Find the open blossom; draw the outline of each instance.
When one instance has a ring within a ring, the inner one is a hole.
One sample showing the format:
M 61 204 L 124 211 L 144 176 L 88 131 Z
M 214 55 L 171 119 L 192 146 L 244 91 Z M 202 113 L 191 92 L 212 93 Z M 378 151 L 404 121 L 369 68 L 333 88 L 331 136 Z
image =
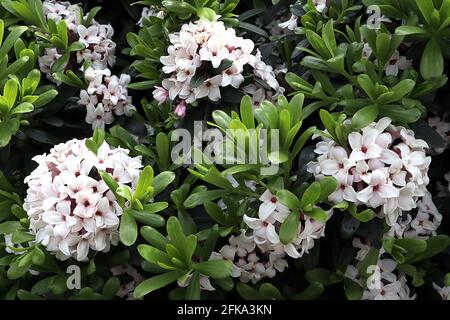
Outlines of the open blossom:
M 212 101 L 219 101 L 221 97 L 221 88 L 230 86 L 237 89 L 244 86 L 245 78 L 244 68 L 251 69 L 255 78 L 261 79 L 275 95 L 283 92 L 276 78 L 272 67 L 264 63 L 258 50 L 254 54 L 255 48 L 254 43 L 250 40 L 237 36 L 234 29 L 225 27 L 224 23 L 219 21 L 212 21 L 198 20 L 198 21 L 183 25 L 180 31 L 169 35 L 171 44 L 168 49 L 168 55 L 160 58 L 163 72 L 170 76 L 162 81 L 162 87 L 155 87 L 153 94 L 155 99 L 160 103 L 166 102 L 167 98 L 173 101 L 177 99 L 183 100 L 189 105 L 199 99 L 206 98 Z M 195 85 L 191 84 L 195 80 Z
M 413 132 L 402 127 L 392 126 L 390 118 L 383 118 L 377 123 L 373 123 L 359 132 L 353 132 L 349 134 L 348 139 L 350 147 L 348 152 L 329 138 L 324 138 L 318 143 L 315 151 L 318 155 L 317 160 L 308 164 L 308 170 L 319 180 L 324 176 L 335 176 L 338 181 L 338 189 L 328 197 L 331 202 L 338 203 L 344 200 L 376 209 L 380 208 L 380 216 L 385 217 L 389 225 L 393 225 L 402 211 L 408 211 L 417 207 L 417 200 L 426 195 L 426 187 L 429 181 L 427 173 L 431 159 L 425 155 L 425 151 L 428 146 L 423 140 L 416 139 Z
M 114 75 L 112 77 L 109 69 L 98 69 L 92 66 L 85 70 L 85 77 L 89 84 L 87 90 L 81 90 L 79 104 L 86 106 L 87 113 L 86 116 L 86 122 L 92 125 L 93 128 L 99 128 L 104 129 L 105 125 L 114 122 L 114 114 L 119 116 L 125 114 L 130 116 L 132 111 L 136 108 L 132 105 L 131 96 L 129 96 L 127 87 L 130 81 L 130 76 L 125 74 L 121 74 L 120 78 Z
M 24 208 L 27 212 L 30 223 L 30 231 L 36 235 L 36 242 L 43 244 L 49 252 L 55 253 L 57 258 L 64 260 L 72 257 L 80 261 L 86 261 L 90 249 L 96 251 L 109 252 L 110 246 L 118 244 L 118 228 L 122 211 L 110 189 L 102 179 L 98 172 L 102 170 L 110 173 L 119 184 L 127 185 L 133 188 L 137 182 L 142 164 L 140 157 L 132 158 L 128 155 L 128 150 L 118 148 L 113 150 L 105 141 L 95 155 L 85 147 L 85 140 L 74 139 L 63 144 L 56 145 L 48 154 L 36 156 L 33 160 L 37 162 L 39 166 L 24 180 L 28 187 L 27 194 L 24 204 Z
M 298 17 L 292 14 L 289 20 L 285 21 L 286 22 L 279 23 L 279 27 L 283 29 L 287 29 L 292 31 L 297 27 L 297 23 Z
M 388 62 L 385 67 L 385 72 L 386 76 L 397 76 L 399 72 L 399 71 L 404 70 L 411 66 L 412 64 L 412 60 L 408 60 L 405 56 L 401 56 L 398 50 L 396 50 L 393 55 Z
M 114 31 L 111 25 L 104 25 L 99 23 L 93 19 L 89 26 L 83 25 L 78 16 L 79 7 L 66 2 L 48 0 L 43 2 L 44 13 L 47 19 L 51 19 L 57 22 L 64 20 L 68 26 L 69 34 L 69 40 L 72 42 L 78 41 L 84 45 L 84 49 L 71 53 L 74 55 L 73 59 L 69 59 L 70 63 L 67 68 L 73 69 L 74 62 L 81 66 L 84 62 L 100 65 L 104 68 L 114 65 L 116 59 L 115 54 L 116 44 L 112 40 Z M 45 48 L 44 55 L 38 58 L 41 71 L 46 74 L 48 80 L 53 80 L 52 75 L 52 66 L 61 56 L 57 49 L 51 48 Z

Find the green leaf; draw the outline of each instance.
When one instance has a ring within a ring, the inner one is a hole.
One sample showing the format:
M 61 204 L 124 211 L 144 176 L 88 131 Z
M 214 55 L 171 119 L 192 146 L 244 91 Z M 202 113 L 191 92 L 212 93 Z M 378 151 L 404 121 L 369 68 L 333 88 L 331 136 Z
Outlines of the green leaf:
M 200 298 L 200 278 L 199 280 L 200 275 L 199 272 L 194 272 L 190 280 L 190 282 L 187 288 L 185 298 L 188 300 L 199 300 Z
M 414 264 L 416 263 L 432 257 L 441 252 L 447 249 L 450 245 L 450 237 L 446 235 L 438 235 L 426 240 L 427 245 L 427 249 L 423 252 L 415 254 L 412 256 L 406 258 L 405 262 L 410 264 Z
M 282 223 L 279 234 L 280 235 L 280 239 L 283 244 L 289 244 L 295 237 L 297 233 L 300 221 L 300 219 L 299 221 L 300 215 L 298 211 L 294 211 L 289 214 L 289 215 L 283 223 Z
M 9 79 L 5 84 L 3 90 L 3 95 L 6 99 L 8 103 L 9 109 L 11 109 L 14 105 L 17 97 L 18 91 L 18 85 L 16 81 L 12 79 Z
M 149 226 L 143 226 L 140 231 L 140 232 L 142 236 L 148 243 L 157 248 L 164 251 L 168 242 L 168 241 L 160 232 L 153 228 Z
M 224 211 L 216 204 L 212 202 L 206 202 L 204 205 L 206 211 L 211 218 L 217 222 L 222 225 L 228 226 L 229 224 L 228 219 L 228 215 L 224 213 Z
M 34 108 L 33 104 L 26 102 L 24 102 L 20 104 L 11 111 L 11 114 L 20 114 L 32 112 L 34 109 Z
M 224 260 L 211 260 L 195 264 L 194 268 L 202 274 L 208 276 L 212 278 L 219 278 L 217 279 L 225 278 L 231 276 L 233 268 L 231 262 Z
M 105 284 L 102 291 L 102 294 L 105 299 L 113 299 L 116 295 L 118 291 L 120 288 L 120 280 L 116 277 L 112 277 L 108 279 L 108 280 Z
M 202 7 L 197 9 L 197 13 L 198 17 L 205 19 L 209 21 L 213 21 L 216 19 L 216 15 L 215 11 L 210 8 L 206 7 Z
M 358 130 L 367 126 L 376 120 L 377 116 L 378 116 L 379 110 L 377 105 L 372 105 L 363 108 L 359 110 L 353 115 L 352 120 L 352 125 L 355 130 Z
M 134 298 L 138 299 L 175 281 L 187 272 L 183 270 L 175 270 L 170 272 L 159 275 L 146 280 L 139 284 L 135 289 L 133 294 Z
M 299 300 L 312 300 L 316 299 L 323 293 L 324 289 L 323 285 L 319 283 L 312 283 L 304 290 L 300 293 L 295 296 L 294 299 Z
M 242 99 L 240 106 L 240 112 L 243 124 L 249 129 L 254 129 L 255 127 L 254 117 L 253 110 L 252 102 L 250 96 L 246 95 Z
M 299 199 L 291 192 L 287 190 L 279 190 L 276 194 L 276 198 L 277 198 L 279 202 L 286 206 L 290 209 L 297 209 L 301 208 L 301 204 Z
M 174 181 L 175 177 L 175 173 L 174 173 L 170 171 L 165 171 L 154 177 L 153 182 L 153 195 L 155 196 L 163 191 Z
M 359 284 L 348 278 L 344 278 L 343 282 L 344 286 L 345 294 L 348 300 L 361 300 L 361 298 L 363 293 L 363 289 Z
M 201 205 L 207 202 L 213 201 L 222 197 L 227 193 L 223 190 L 208 190 L 210 191 L 206 191 L 193 193 L 184 201 L 184 206 L 187 208 L 193 208 L 199 205 Z
M 180 223 L 176 217 L 173 216 L 168 219 L 166 227 L 168 235 L 170 239 L 170 241 L 175 247 L 179 252 L 183 252 L 185 250 L 186 246 L 186 237 L 183 231 L 182 227 Z
M 309 205 L 316 203 L 319 199 L 321 195 L 321 188 L 320 183 L 316 182 L 313 182 L 304 192 L 301 199 L 301 205 L 303 208 Z
M 442 50 L 437 40 L 432 38 L 427 44 L 423 53 L 422 58 L 420 65 L 420 70 L 421 74 L 425 80 L 429 80 L 440 77 L 444 70 L 444 59 L 442 54 Z
M 137 238 L 137 224 L 135 219 L 132 214 L 131 214 L 126 211 L 124 211 L 123 216 L 122 214 L 119 231 L 121 241 L 127 246 L 130 246 L 134 244 Z
M 152 213 L 146 210 L 142 211 L 127 209 L 126 211 L 133 216 L 134 219 L 141 223 L 155 227 L 160 227 L 164 226 L 165 222 L 164 218 L 160 215 L 158 214 Z M 165 204 L 165 208 L 167 208 L 168 204 L 166 202 Z
M 320 187 L 320 196 L 318 200 L 321 202 L 323 201 L 327 201 L 329 195 L 336 191 L 337 187 L 337 181 L 334 177 L 326 176 L 319 181 Z
M 152 185 L 154 174 L 153 170 L 151 166 L 146 166 L 142 171 L 139 177 L 139 180 L 134 193 L 133 197 L 140 200 L 144 200 L 152 189 Z
M 322 209 L 317 207 L 313 207 L 311 210 L 305 211 L 304 210 L 304 214 L 314 219 L 315 220 L 322 222 L 326 222 L 328 218 L 328 216 L 327 212 Z

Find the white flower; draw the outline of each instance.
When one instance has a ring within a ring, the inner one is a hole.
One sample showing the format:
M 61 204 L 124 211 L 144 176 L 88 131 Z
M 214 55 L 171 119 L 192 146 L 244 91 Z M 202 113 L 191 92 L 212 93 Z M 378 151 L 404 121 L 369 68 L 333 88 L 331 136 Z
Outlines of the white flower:
M 212 101 L 216 101 L 220 100 L 221 96 L 220 91 L 220 86 L 222 82 L 222 75 L 218 75 L 214 77 L 206 80 L 199 86 L 200 87 L 194 89 L 196 99 L 207 97 Z
M 370 174 L 370 180 L 368 180 L 368 186 L 363 190 L 357 193 L 357 199 L 365 203 L 368 202 L 373 208 L 377 208 L 385 203 L 385 199 L 391 198 L 395 198 L 399 197 L 400 193 L 398 189 L 393 186 L 391 182 L 389 182 L 385 174 L 382 170 L 377 169 Z
M 338 172 L 335 176 L 338 184 L 336 191 L 329 195 L 329 200 L 335 203 L 339 203 L 345 200 L 352 202 L 357 202 L 357 195 L 352 185 L 351 176 L 343 170 Z
M 327 7 L 327 0 L 314 0 L 312 1 L 315 7 L 318 12 L 323 13 L 326 11 Z
M 398 50 L 396 50 L 386 65 L 384 70 L 387 76 L 397 76 L 399 71 L 401 70 L 405 70 L 406 69 L 412 65 L 412 60 L 405 59 L 407 58 L 405 57 L 400 55 Z
M 289 20 L 279 24 L 278 26 L 283 29 L 287 29 L 293 31 L 296 27 L 297 29 L 297 23 L 298 17 L 292 14 Z
M 367 128 L 367 130 L 362 134 L 358 132 L 353 132 L 348 135 L 348 139 L 352 152 L 349 158 L 351 162 L 356 162 L 362 160 L 367 160 L 380 157 L 382 153 L 382 148 L 375 142 L 380 132 L 373 128 Z
M 89 250 L 108 252 L 111 245 L 118 244 L 118 228 L 120 221 L 118 217 L 122 214 L 122 210 L 111 191 L 98 174 L 99 169 L 110 173 L 121 172 L 121 177 L 113 175 L 120 185 L 124 180 L 129 186 L 134 188 L 139 176 L 141 164 L 140 158 L 130 158 L 127 150 L 119 148 L 113 150 L 105 141 L 99 149 L 97 155 L 89 151 L 85 145 L 85 140 L 78 140 L 74 139 L 63 144 L 56 145 L 49 153 L 33 158 L 39 165 L 24 181 L 28 185 L 27 196 L 24 202 L 24 208 L 27 212 L 30 223 L 30 229 L 36 236 L 36 241 L 45 246 L 48 251 L 56 254 L 57 258 L 64 260 L 72 257 L 80 261 L 85 261 L 88 256 Z
M 93 129 L 94 128 L 98 128 L 103 129 L 105 128 L 105 124 L 111 124 L 114 120 L 114 118 L 111 111 L 106 111 L 105 113 L 102 103 L 99 103 L 96 107 L 91 104 L 86 105 L 87 112 L 86 119 L 85 119 L 87 123 L 92 124 Z
M 289 213 L 289 209 L 278 201 L 277 197 L 272 194 L 268 189 L 260 196 L 259 200 L 263 202 L 260 206 L 258 214 L 261 219 L 266 220 L 270 215 L 274 215 L 274 217 L 277 221 L 282 222 L 286 218 Z

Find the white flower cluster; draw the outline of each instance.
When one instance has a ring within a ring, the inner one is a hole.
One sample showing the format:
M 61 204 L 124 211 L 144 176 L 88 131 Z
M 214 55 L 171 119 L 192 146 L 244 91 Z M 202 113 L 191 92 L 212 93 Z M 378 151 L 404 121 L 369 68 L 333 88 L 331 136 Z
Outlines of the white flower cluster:
M 130 81 L 130 75 L 123 74 L 119 77 L 112 75 L 110 69 L 97 69 L 91 66 L 85 70 L 85 78 L 89 83 L 87 90 L 81 90 L 79 104 L 86 106 L 87 113 L 86 116 L 86 122 L 92 124 L 92 128 L 99 128 L 104 129 L 105 124 L 111 124 L 114 120 L 114 114 L 119 116 L 124 114 L 129 115 L 135 108 L 132 104 L 132 98 L 128 95 L 128 91 L 127 87 Z
M 219 253 L 215 253 L 214 259 L 221 258 L 233 261 L 235 270 L 233 277 L 240 277 L 241 281 L 246 282 L 251 281 L 255 283 L 261 279 L 267 277 L 271 278 L 275 276 L 276 271 L 281 272 L 287 267 L 286 254 L 295 259 L 302 257 L 304 253 L 308 253 L 314 246 L 314 240 L 318 239 L 324 236 L 325 228 L 326 223 L 322 222 L 316 221 L 309 217 L 301 215 L 298 231 L 294 239 L 288 244 L 283 244 L 280 240 L 278 232 L 280 226 L 290 214 L 290 210 L 278 201 L 278 199 L 267 189 L 260 198 L 261 204 L 259 208 L 258 219 L 244 215 L 244 221 L 251 231 L 248 235 L 243 230 L 238 237 L 232 236 L 229 240 L 230 245 L 223 246 Z M 328 211 L 328 218 L 333 212 Z
M 163 80 L 162 87 L 157 87 L 153 93 L 155 99 L 162 105 L 168 98 L 173 102 L 177 97 L 184 103 L 190 104 L 201 98 L 208 98 L 213 101 L 218 101 L 221 97 L 220 88 L 230 86 L 239 89 L 244 82 L 244 68 L 250 67 L 255 77 L 261 79 L 272 90 L 276 93 L 284 92 L 277 81 L 272 67 L 263 63 L 259 50 L 253 55 L 254 45 L 253 41 L 236 36 L 235 30 L 231 28 L 226 28 L 223 22 L 217 21 L 212 22 L 203 20 L 199 20 L 192 23 L 184 24 L 179 32 L 170 35 L 171 44 L 168 49 L 169 56 L 162 56 L 160 60 L 163 65 L 163 73 L 170 74 L 169 78 Z M 193 79 L 199 79 L 197 84 L 192 83 Z
M 159 10 L 158 8 L 154 6 L 149 6 L 151 7 L 145 7 L 143 8 L 141 13 L 141 17 L 137 23 L 136 24 L 141 27 L 145 26 L 144 25 L 144 20 L 145 20 L 151 17 L 156 17 L 160 19 L 164 19 L 164 11 Z
M 73 5 L 69 2 L 63 2 L 52 0 L 48 0 L 43 3 L 44 14 L 47 18 L 57 22 L 64 20 L 68 26 L 69 38 L 69 42 L 73 42 L 78 41 L 85 45 L 85 49 L 76 52 L 76 56 L 69 60 L 69 63 L 82 65 L 86 61 L 104 68 L 115 65 L 115 51 L 116 45 L 112 38 L 114 31 L 110 24 L 107 25 L 101 24 L 94 20 L 91 23 L 87 28 L 78 18 L 79 5 Z M 55 48 L 46 48 L 43 56 L 39 57 L 40 70 L 45 74 L 49 80 L 53 80 L 52 75 L 52 65 L 61 57 L 61 53 Z M 73 68 L 73 64 L 67 67 Z
M 371 274 L 365 283 L 363 283 L 360 273 L 356 267 L 352 265 L 348 265 L 345 275 L 348 278 L 359 284 L 366 289 L 363 291 L 362 300 L 414 300 L 417 295 L 411 295 L 410 289 L 407 284 L 407 279 L 403 273 L 396 273 L 397 263 L 391 259 L 379 259 L 376 266 L 369 266 L 367 272 Z
M 105 141 L 96 154 L 90 152 L 85 145 L 85 140 L 74 139 L 62 144 L 57 145 L 51 149 L 49 154 L 39 155 L 32 159 L 38 163 L 38 167 L 24 180 L 28 187 L 24 206 L 29 218 L 31 231 L 36 235 L 36 241 L 43 244 L 49 252 L 55 253 L 57 258 L 63 260 L 73 257 L 79 261 L 86 261 L 89 250 L 108 252 L 111 246 L 118 243 L 118 236 L 119 216 L 123 213 L 113 194 L 106 184 L 101 178 L 98 171 L 103 170 L 109 173 L 120 184 L 134 187 L 137 182 L 142 165 L 140 157 L 131 158 L 128 154 L 128 150 L 119 148 L 113 150 Z
M 325 137 L 317 145 L 315 151 L 318 155 L 317 161 L 310 162 L 307 169 L 319 180 L 324 176 L 334 176 L 338 182 L 338 189 L 328 197 L 334 203 L 346 201 L 376 209 L 380 208 L 379 217 L 386 217 L 387 223 L 391 226 L 396 223 L 398 218 L 402 211 L 409 211 L 417 207 L 417 200 L 425 195 L 427 191 L 426 187 L 429 182 L 427 173 L 432 158 L 426 156 L 427 142 L 414 138 L 414 132 L 405 128 L 393 126 L 389 118 L 383 118 L 377 123 L 373 123 L 359 132 L 353 132 L 348 135 L 349 151 Z
M 436 235 L 436 231 L 442 221 L 442 215 L 437 209 L 429 192 L 426 193 L 417 203 L 417 207 L 415 215 L 409 212 L 406 212 L 401 215 L 396 223 L 392 225 L 390 230 L 384 235 L 389 237 L 404 238 L 421 239 L 425 240 Z
M 213 260 L 225 259 L 231 261 L 233 264 L 233 270 L 232 277 L 239 277 L 241 282 L 247 283 L 248 282 L 256 283 L 265 277 L 272 278 L 276 275 L 276 271 L 283 272 L 288 265 L 286 260 L 284 258 L 284 254 L 278 254 L 273 251 L 269 250 L 267 246 L 257 244 L 253 235 L 246 235 L 245 230 L 241 230 L 241 233 L 237 236 L 231 236 L 229 239 L 229 245 L 223 246 L 219 252 L 213 252 L 210 259 Z

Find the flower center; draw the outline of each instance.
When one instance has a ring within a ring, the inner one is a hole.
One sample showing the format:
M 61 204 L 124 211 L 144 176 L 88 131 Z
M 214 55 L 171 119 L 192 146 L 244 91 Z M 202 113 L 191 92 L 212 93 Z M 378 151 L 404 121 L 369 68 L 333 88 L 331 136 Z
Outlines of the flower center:
M 367 153 L 368 149 L 366 146 L 362 146 L 361 149 L 361 150 L 363 153 Z
M 274 196 L 272 196 L 270 200 L 272 203 L 276 203 L 277 202 L 277 198 Z

